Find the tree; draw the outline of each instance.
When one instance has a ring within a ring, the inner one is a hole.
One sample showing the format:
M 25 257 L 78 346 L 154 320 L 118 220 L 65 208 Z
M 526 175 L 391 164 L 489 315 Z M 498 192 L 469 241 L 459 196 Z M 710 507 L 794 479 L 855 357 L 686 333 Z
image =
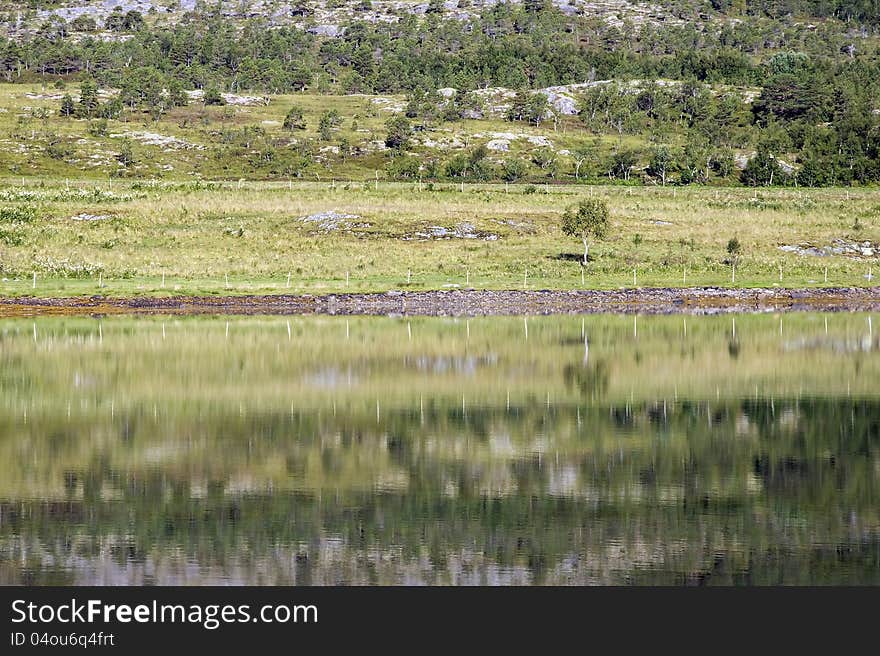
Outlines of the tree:
M 128 31 L 136 31 L 142 28 L 145 23 L 143 16 L 138 10 L 130 10 L 124 14 L 122 21 L 122 28 Z
M 708 182 L 712 165 L 713 150 L 710 142 L 693 137 L 685 147 L 683 157 L 680 180 L 685 183 L 689 184 L 695 182 L 705 183 Z
M 283 122 L 283 129 L 287 130 L 291 130 L 295 129 L 302 130 L 306 129 L 306 123 L 304 117 L 304 113 L 302 108 L 294 104 L 289 110 Z
M 662 186 L 666 185 L 668 173 L 675 165 L 675 158 L 670 148 L 665 145 L 661 145 L 653 150 L 651 160 L 647 172 L 651 175 L 660 178 Z
M 507 119 L 510 121 L 523 121 L 537 125 L 544 119 L 549 107 L 548 98 L 544 93 L 534 93 L 525 90 L 521 90 L 516 93 L 510 108 L 507 112 Z
M 549 2 L 546 0 L 524 0 L 523 7 L 526 12 L 531 13 L 538 13 L 544 10 L 549 6 Z
M 583 200 L 578 204 L 568 207 L 562 216 L 561 229 L 565 235 L 582 239 L 584 247 L 584 254 L 583 265 L 588 264 L 589 238 L 602 239 L 607 231 L 609 224 L 609 212 L 607 204 L 604 200 L 591 198 Z
M 98 106 L 98 88 L 94 80 L 88 79 L 83 82 L 81 86 L 79 110 L 79 114 L 84 117 L 91 118 Z
M 738 267 L 740 256 L 742 252 L 742 246 L 736 235 L 727 242 L 726 250 L 729 256 L 728 263 L 734 267 Z
M 204 94 L 204 104 L 207 106 L 221 106 L 226 104 L 226 102 L 219 91 L 216 87 L 209 87 Z
M 189 97 L 184 90 L 182 84 L 177 80 L 173 80 L 168 84 L 167 95 L 167 101 L 170 107 L 183 107 L 187 105 L 189 101 Z
M 126 139 L 122 143 L 119 152 L 116 157 L 117 161 L 123 166 L 127 168 L 131 167 L 135 163 L 135 159 L 132 147 L 130 141 Z
M 75 112 L 75 107 L 74 102 L 70 94 L 65 94 L 62 100 L 60 111 L 61 116 L 69 117 L 73 116 Z
M 389 148 L 398 152 L 403 150 L 408 146 L 412 128 L 410 121 L 405 116 L 397 116 L 390 119 L 386 124 L 387 132 L 385 140 L 385 145 Z
M 772 186 L 775 178 L 778 181 L 783 174 L 782 170 L 772 153 L 764 147 L 760 146 L 755 156 L 750 159 L 741 173 L 741 179 L 743 183 L 749 186 Z
M 319 121 L 319 125 L 318 129 L 319 133 L 319 136 L 322 141 L 330 141 L 332 137 L 331 127 L 329 123 L 326 119 L 326 115 L 322 115 Z
M 638 155 L 634 150 L 625 149 L 616 152 L 612 155 L 609 168 L 609 177 L 619 177 L 629 181 L 631 171 L 638 161 Z
M 515 182 L 525 176 L 527 172 L 527 165 L 521 160 L 514 158 L 507 158 L 502 164 L 502 177 L 507 182 Z
M 71 20 L 68 26 L 70 30 L 80 32 L 95 32 L 97 28 L 97 23 L 93 17 L 82 14 Z
M 320 137 L 322 141 L 330 141 L 332 138 L 332 129 L 341 124 L 341 118 L 337 110 L 333 109 L 333 110 L 326 111 L 320 116 L 318 129 Z
M 741 252 L 741 244 L 737 237 L 735 236 L 729 240 L 726 249 L 729 255 L 734 256 L 738 256 Z
M 596 158 L 595 148 L 590 146 L 585 145 L 577 147 L 573 150 L 572 155 L 575 165 L 575 178 L 579 182 L 582 169 L 585 169 L 584 165 L 587 164 L 585 174 L 589 175 L 589 163 Z

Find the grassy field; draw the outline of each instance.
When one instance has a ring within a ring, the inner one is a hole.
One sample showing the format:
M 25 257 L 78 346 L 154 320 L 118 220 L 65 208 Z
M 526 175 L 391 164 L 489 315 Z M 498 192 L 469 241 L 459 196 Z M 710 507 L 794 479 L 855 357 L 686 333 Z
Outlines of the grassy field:
M 782 251 L 780 245 L 830 246 L 836 241 L 880 243 L 880 190 L 831 190 L 678 188 L 437 184 L 285 182 L 198 183 L 46 180 L 27 178 L 0 182 L 0 294 L 45 296 L 360 292 L 396 289 L 559 289 L 721 285 L 741 287 L 871 286 L 880 269 L 877 255 L 820 257 Z M 558 219 L 567 206 L 591 195 L 608 200 L 613 225 L 606 239 L 593 245 L 589 266 L 580 265 L 581 243 L 561 235 Z M 726 246 L 733 236 L 742 244 L 734 272 Z M 348 218 L 308 221 L 304 217 L 333 211 Z
M 105 124 L 58 115 L 62 94 L 78 95 L 78 88 L 0 84 L 0 166 L 8 177 L 0 181 L 0 294 L 49 296 L 364 292 L 394 289 L 558 289 L 720 285 L 740 287 L 870 285 L 880 270 L 880 189 L 823 190 L 519 184 L 397 183 L 386 180 L 390 157 L 382 144 L 385 122 L 404 101 L 402 97 L 280 95 L 247 105 L 205 106 L 196 102 L 155 119 L 134 111 Z M 422 160 L 447 158 L 486 143 L 496 131 L 516 133 L 508 152 L 491 153 L 493 163 L 512 157 L 527 162 L 540 150 L 550 150 L 571 166 L 564 153 L 590 143 L 602 151 L 617 145 L 638 146 L 642 137 L 615 138 L 588 134 L 577 117 L 565 117 L 557 126 L 512 124 L 497 118 L 439 124 L 413 137 L 412 153 Z M 608 199 L 613 225 L 608 237 L 591 248 L 592 261 L 585 268 L 578 262 L 581 244 L 560 234 L 559 221 L 564 208 L 591 194 Z M 869 241 L 872 252 L 820 257 L 782 251 L 779 246 L 804 245 L 821 248 L 838 245 L 837 239 L 852 246 Z M 304 110 L 306 130 L 283 130 L 283 117 L 294 102 Z M 320 113 L 333 108 L 341 119 L 324 142 L 317 131 Z M 743 246 L 734 267 L 726 247 L 734 236 Z M 298 145 L 311 141 L 310 164 L 303 170 Z M 126 169 L 116 159 L 127 143 L 134 160 Z M 331 211 L 348 217 L 309 221 L 304 218 Z M 547 175 L 529 163 L 531 183 Z M 347 144 L 352 156 L 343 156 L 340 144 Z
M 0 84 L 0 167 L 12 175 L 106 180 L 110 176 L 150 179 L 260 179 L 357 180 L 387 178 L 391 155 L 384 144 L 387 120 L 398 114 L 407 102 L 404 96 L 294 94 L 244 98 L 247 103 L 208 107 L 196 99 L 185 107 L 176 107 L 156 118 L 141 110 L 127 110 L 117 119 L 102 120 L 60 116 L 59 110 L 64 93 L 79 101 L 79 86 L 69 85 L 62 89 L 49 85 Z M 509 150 L 489 152 L 488 161 L 496 165 L 508 159 L 518 159 L 524 167 L 523 179 L 544 180 L 549 174 L 531 160 L 540 152 L 553 154 L 559 168 L 574 180 L 574 162 L 569 152 L 588 145 L 603 156 L 618 147 L 632 148 L 646 146 L 645 135 L 599 135 L 587 131 L 578 116 L 567 116 L 536 126 L 521 122 L 512 123 L 495 114 L 482 119 L 432 123 L 413 134 L 407 151 L 425 163 L 431 159 L 441 164 L 459 153 L 467 154 L 501 134 L 508 136 Z M 305 129 L 283 129 L 284 116 L 294 104 L 302 110 Z M 327 111 L 335 111 L 338 119 L 324 139 L 319 132 L 320 116 Z M 116 160 L 126 142 L 130 146 L 132 161 L 126 168 Z M 101 90 L 100 103 L 109 101 L 116 91 Z M 582 173 L 592 167 L 585 162 Z

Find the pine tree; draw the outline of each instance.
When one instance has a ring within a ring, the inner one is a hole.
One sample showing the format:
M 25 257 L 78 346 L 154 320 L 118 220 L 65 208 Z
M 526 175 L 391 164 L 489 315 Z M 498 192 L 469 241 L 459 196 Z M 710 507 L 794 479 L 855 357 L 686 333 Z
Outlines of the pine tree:
M 60 111 L 61 116 L 70 117 L 74 115 L 76 110 L 74 102 L 70 94 L 65 94 L 62 100 Z

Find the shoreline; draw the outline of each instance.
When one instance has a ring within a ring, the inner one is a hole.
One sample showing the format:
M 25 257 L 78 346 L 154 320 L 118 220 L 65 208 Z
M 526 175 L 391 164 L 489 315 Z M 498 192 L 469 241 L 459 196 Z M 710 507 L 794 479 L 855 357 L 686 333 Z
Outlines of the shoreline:
M 483 316 L 573 314 L 676 314 L 709 315 L 713 314 L 809 311 L 880 311 L 880 287 L 849 287 L 790 289 L 739 289 L 705 287 L 701 288 L 647 288 L 643 289 L 558 291 L 548 290 L 520 291 L 457 290 L 311 295 L 181 296 L 157 297 L 112 297 L 98 296 L 42 298 L 36 297 L 0 297 L 0 318 L 41 316 L 170 314 L 175 315 L 229 314 L 419 316 Z

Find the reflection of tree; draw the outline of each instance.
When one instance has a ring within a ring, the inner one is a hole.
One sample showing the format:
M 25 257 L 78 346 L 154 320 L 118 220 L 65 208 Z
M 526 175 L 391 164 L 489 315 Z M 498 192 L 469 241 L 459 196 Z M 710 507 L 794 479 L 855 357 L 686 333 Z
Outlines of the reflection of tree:
M 603 398 L 609 387 L 609 367 L 607 361 L 603 359 L 594 359 L 591 364 L 583 365 L 567 365 L 564 370 L 564 380 L 568 386 L 578 389 L 583 395 L 593 398 Z
M 728 345 L 728 350 L 729 356 L 733 359 L 737 359 L 740 353 L 741 347 L 739 340 L 735 339 L 729 340 Z
M 241 576 L 243 582 L 314 583 L 348 580 L 395 583 L 417 575 L 427 582 L 450 582 L 468 557 L 473 566 L 519 571 L 536 583 L 594 581 L 668 584 L 701 579 L 708 571 L 717 583 L 880 583 L 877 461 L 880 456 L 880 402 L 863 399 L 752 399 L 637 403 L 626 409 L 604 403 L 556 406 L 548 413 L 542 400 L 512 407 L 469 407 L 466 423 L 457 405 L 428 404 L 423 425 L 419 412 L 389 410 L 378 425 L 374 417 L 263 414 L 258 420 L 231 413 L 174 424 L 137 423 L 129 440 L 95 443 L 93 424 L 49 432 L 29 423 L 31 452 L 17 449 L 24 434 L 0 423 L 0 437 L 8 435 L 0 469 L 7 492 L 0 494 L 0 583 L 90 583 L 94 567 L 127 572 L 148 561 L 160 568 L 153 582 L 175 580 L 171 562 L 198 563 L 205 575 Z M 43 488 L 15 491 L 8 487 L 9 475 L 52 442 Z M 567 367 L 566 381 L 582 390 L 602 389 L 603 365 Z M 208 427 L 205 443 L 192 445 L 191 457 L 172 448 L 199 425 Z M 538 424 L 558 457 L 536 457 L 531 449 Z M 621 558 L 619 545 L 653 554 L 653 568 Z M 147 454 L 173 453 L 176 457 L 147 463 Z M 567 576 L 573 553 L 580 570 Z M 492 441 L 478 438 L 487 425 Z M 579 419 L 589 432 L 575 431 Z

